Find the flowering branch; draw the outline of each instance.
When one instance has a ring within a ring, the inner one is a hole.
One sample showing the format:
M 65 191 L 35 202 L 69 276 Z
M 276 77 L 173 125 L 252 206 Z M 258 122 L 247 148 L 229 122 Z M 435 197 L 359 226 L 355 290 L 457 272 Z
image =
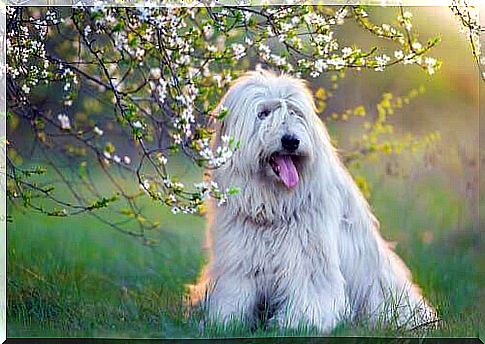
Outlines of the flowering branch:
M 436 37 L 421 42 L 413 26 L 411 13 L 400 8 L 393 23 L 377 24 L 371 21 L 363 6 L 346 6 L 177 7 L 160 8 L 149 5 L 127 8 L 109 7 L 99 3 L 93 7 L 55 8 L 35 8 L 7 7 L 7 83 L 9 136 L 8 153 L 8 197 L 12 204 L 20 204 L 51 216 L 65 216 L 87 213 L 116 229 L 147 240 L 146 231 L 158 229 L 159 224 L 146 218 L 142 213 L 146 196 L 170 208 L 173 213 L 203 213 L 205 199 L 213 198 L 221 205 L 238 190 L 233 188 L 222 189 L 207 177 L 187 185 L 169 171 L 170 162 L 182 153 L 203 169 L 216 169 L 227 162 L 240 145 L 231 137 L 223 137 L 217 147 L 210 146 L 215 124 L 227 115 L 226 109 L 215 109 L 230 82 L 249 66 L 258 63 L 299 77 L 316 78 L 326 74 L 340 79 L 344 71 L 369 69 L 380 72 L 394 65 L 415 65 L 432 75 L 442 63 L 427 55 L 439 41 Z M 395 48 L 342 46 L 337 31 L 349 21 L 355 22 L 372 37 L 390 41 Z M 68 200 L 61 198 L 47 179 L 55 176 L 70 195 Z M 48 164 L 38 169 L 22 162 L 24 156 Z M 136 176 L 140 188 L 128 190 L 124 179 Z M 108 207 L 115 209 L 116 221 L 102 213 Z M 30 142 L 30 154 L 26 154 Z

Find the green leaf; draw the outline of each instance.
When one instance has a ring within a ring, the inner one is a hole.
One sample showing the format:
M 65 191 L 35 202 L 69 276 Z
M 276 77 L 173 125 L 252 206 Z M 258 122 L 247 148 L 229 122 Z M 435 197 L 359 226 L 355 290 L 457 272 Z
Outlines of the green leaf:
M 216 117 L 218 121 L 219 120 L 222 120 L 228 115 L 229 111 L 228 109 L 223 109 L 219 111 Z
M 242 190 L 238 187 L 233 187 L 229 188 L 229 189 L 227 193 L 230 195 L 235 195 L 237 194 Z

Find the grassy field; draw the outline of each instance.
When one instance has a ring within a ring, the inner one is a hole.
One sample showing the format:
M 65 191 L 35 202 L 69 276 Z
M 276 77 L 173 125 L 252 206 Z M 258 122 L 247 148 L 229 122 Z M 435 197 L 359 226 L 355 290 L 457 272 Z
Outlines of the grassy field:
M 149 211 L 161 213 L 163 234 L 158 245 L 154 247 L 144 246 L 137 240 L 104 227 L 90 217 L 56 218 L 26 213 L 13 212 L 14 222 L 8 225 L 8 336 L 180 337 L 307 335 L 307 330 L 281 333 L 274 329 L 252 332 L 240 326 L 229 329 L 207 328 L 204 332 L 200 331 L 194 319 L 185 319 L 183 309 L 184 285 L 195 280 L 204 262 L 204 253 L 201 247 L 204 235 L 204 219 L 196 216 L 171 215 L 168 210 L 151 205 Z M 332 335 L 483 336 L 484 328 L 480 310 L 485 309 L 484 292 L 481 287 L 484 267 L 483 240 L 469 222 L 466 207 L 463 201 L 446 188 L 443 182 L 431 176 L 412 183 L 404 179 L 368 175 L 373 189 L 371 202 L 382 224 L 382 232 L 387 239 L 397 242 L 396 250 L 406 261 L 425 294 L 437 308 L 443 320 L 437 330 L 429 331 L 397 332 L 387 329 L 371 330 L 364 326 L 339 326 Z

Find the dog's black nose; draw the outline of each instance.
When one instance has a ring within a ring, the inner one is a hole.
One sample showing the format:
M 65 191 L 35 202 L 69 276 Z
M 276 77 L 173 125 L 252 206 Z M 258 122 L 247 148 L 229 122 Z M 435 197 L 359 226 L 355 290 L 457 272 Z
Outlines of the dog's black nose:
M 286 150 L 293 152 L 297 150 L 300 142 L 298 138 L 293 135 L 289 134 L 285 134 L 281 139 L 282 147 Z

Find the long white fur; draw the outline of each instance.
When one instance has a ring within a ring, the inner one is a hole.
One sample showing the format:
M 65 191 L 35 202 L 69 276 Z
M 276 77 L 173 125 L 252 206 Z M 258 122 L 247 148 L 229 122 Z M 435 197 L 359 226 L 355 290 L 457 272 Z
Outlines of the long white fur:
M 256 71 L 248 73 L 236 80 L 220 104 L 230 111 L 218 130 L 217 137 L 228 135 L 241 142 L 241 147 L 227 164 L 212 172 L 212 177 L 221 187 L 238 186 L 241 191 L 220 208 L 210 203 L 208 236 L 209 262 L 197 286 L 193 288 L 192 297 L 204 307 L 210 321 L 226 324 L 233 320 L 243 321 L 252 326 L 258 321 L 258 305 L 264 301 L 271 310 L 272 316 L 270 320 L 282 327 L 314 326 L 322 332 L 329 332 L 342 320 L 369 319 L 371 324 L 395 322 L 397 326 L 413 327 L 435 318 L 435 312 L 423 298 L 418 287 L 412 283 L 409 270 L 378 233 L 379 224 L 362 194 L 343 165 L 330 141 L 326 128 L 316 114 L 313 98 L 304 81 L 284 75 L 278 75 L 265 71 Z M 281 136 L 290 132 L 300 139 L 299 153 L 305 156 L 305 161 L 298 168 L 300 180 L 295 189 L 290 190 L 279 181 L 267 162 L 272 153 L 281 149 Z M 261 119 L 256 116 L 263 106 L 269 106 L 273 111 L 267 118 Z

